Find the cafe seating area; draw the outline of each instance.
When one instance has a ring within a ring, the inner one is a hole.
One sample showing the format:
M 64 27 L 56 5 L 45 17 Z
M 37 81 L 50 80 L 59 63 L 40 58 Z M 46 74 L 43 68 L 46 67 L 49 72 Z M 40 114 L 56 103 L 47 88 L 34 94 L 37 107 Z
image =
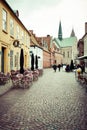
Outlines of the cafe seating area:
M 39 78 L 39 77 L 43 75 L 43 69 L 36 69 L 32 71 L 33 70 L 27 69 L 23 71 L 25 72 L 22 74 L 21 75 L 20 70 L 11 70 L 10 73 L 3 74 L 5 73 L 1 72 L 0 73 L 0 87 L 4 85 L 6 85 L 11 82 L 12 86 L 11 84 L 11 88 L 24 88 L 22 89 L 29 88 L 33 83 L 33 82 L 37 81 Z
M 4 85 L 10 81 L 10 73 L 5 74 L 2 72 L 0 72 L 0 85 Z
M 29 88 L 33 83 L 33 81 L 37 81 L 40 75 L 41 76 L 43 73 L 43 69 L 42 71 L 37 69 L 33 71 L 32 71 L 28 69 L 24 70 L 24 73 L 22 74 L 21 75 L 19 70 L 15 71 L 16 70 L 11 70 L 11 77 L 10 75 L 12 82 L 13 89 L 14 88 Z

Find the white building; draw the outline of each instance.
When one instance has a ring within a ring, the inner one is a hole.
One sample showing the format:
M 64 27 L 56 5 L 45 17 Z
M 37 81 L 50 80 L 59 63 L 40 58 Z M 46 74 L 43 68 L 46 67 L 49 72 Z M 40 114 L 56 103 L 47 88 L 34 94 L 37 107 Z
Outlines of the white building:
M 31 47 L 30 47 L 30 56 L 33 53 L 34 54 L 34 59 L 35 59 L 36 56 L 37 54 L 37 57 L 38 57 L 38 69 L 43 69 L 43 49 L 36 45 L 31 45 Z M 30 62 L 30 67 L 31 67 L 31 62 Z M 30 61 L 31 61 L 31 57 L 30 57 Z M 35 64 L 34 64 L 34 68 L 35 68 Z M 34 60 L 34 61 L 36 61 Z M 36 63 L 34 62 L 34 63 Z

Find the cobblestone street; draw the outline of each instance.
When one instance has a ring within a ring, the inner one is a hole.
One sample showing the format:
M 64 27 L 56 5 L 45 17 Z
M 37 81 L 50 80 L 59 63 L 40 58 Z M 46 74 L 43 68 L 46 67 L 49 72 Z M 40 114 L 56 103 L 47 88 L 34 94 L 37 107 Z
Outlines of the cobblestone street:
M 65 72 L 61 70 L 59 73 L 59 71 L 55 72 L 51 69 L 45 69 L 42 77 L 39 77 L 38 81 L 35 81 L 32 86 L 28 89 L 13 89 L 8 92 L 4 95 L 0 97 L 0 130 L 87 130 L 87 94 L 85 90 L 85 89 L 76 82 L 74 72 L 68 73 Z

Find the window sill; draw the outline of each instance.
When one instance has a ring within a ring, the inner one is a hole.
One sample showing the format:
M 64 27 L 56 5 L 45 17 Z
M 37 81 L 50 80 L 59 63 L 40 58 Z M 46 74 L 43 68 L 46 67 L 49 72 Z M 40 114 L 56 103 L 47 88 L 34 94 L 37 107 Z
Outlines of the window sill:
M 14 39 L 14 36 L 10 35 L 11 38 Z
M 8 32 L 4 30 L 1 30 L 6 34 L 8 34 Z

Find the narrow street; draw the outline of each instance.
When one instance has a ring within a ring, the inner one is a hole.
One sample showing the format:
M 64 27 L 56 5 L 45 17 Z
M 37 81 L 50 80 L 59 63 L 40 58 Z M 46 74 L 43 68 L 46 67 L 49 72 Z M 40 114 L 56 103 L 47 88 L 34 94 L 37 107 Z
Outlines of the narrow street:
M 61 70 L 60 73 L 57 69 L 57 72 L 54 72 L 53 69 L 45 69 L 42 77 L 39 77 L 38 81 L 35 81 L 32 86 L 28 89 L 13 89 L 8 92 L 4 95 L 0 97 L 0 130 L 87 130 L 87 94 L 84 87 L 83 87 L 78 83 L 76 82 L 74 72 L 68 73 L 65 72 Z

